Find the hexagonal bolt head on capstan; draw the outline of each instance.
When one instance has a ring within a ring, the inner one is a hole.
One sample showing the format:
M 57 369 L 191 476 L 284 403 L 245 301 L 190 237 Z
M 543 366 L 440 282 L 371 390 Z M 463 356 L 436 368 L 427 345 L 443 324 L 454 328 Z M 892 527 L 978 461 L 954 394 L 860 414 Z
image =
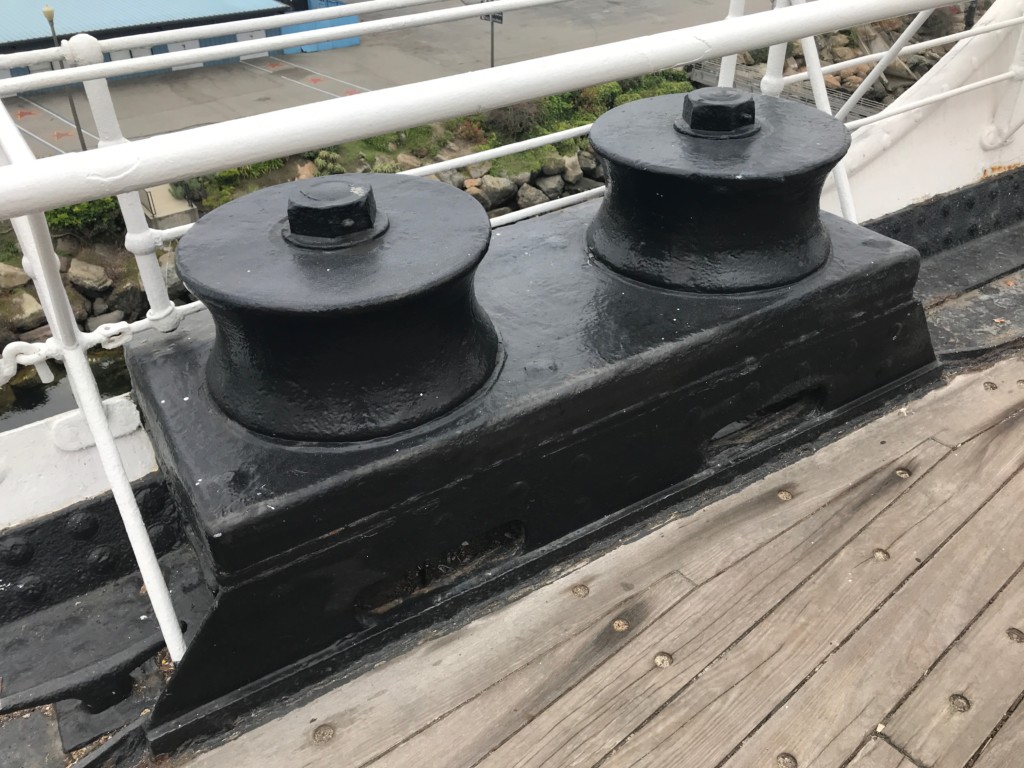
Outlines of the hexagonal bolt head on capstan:
M 355 244 L 376 236 L 387 228 L 387 217 L 377 209 L 372 188 L 368 183 L 358 185 L 336 179 L 325 179 L 314 186 L 294 192 L 289 199 L 287 208 L 288 222 L 285 238 L 291 243 L 304 247 L 337 248 Z
M 675 122 L 676 129 L 682 133 L 700 138 L 721 139 L 730 139 L 748 137 L 761 129 L 756 120 L 755 102 L 752 94 L 733 88 L 714 87 L 701 89 L 686 94 L 682 114 Z

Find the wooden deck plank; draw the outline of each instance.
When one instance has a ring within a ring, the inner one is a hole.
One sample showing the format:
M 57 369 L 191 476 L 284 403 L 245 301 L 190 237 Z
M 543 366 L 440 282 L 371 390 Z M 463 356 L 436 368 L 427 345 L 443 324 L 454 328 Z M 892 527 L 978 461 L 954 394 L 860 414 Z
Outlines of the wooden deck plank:
M 560 581 L 547 585 L 449 635 L 425 643 L 402 656 L 259 727 L 188 764 L 203 768 L 255 764 L 267 767 L 321 765 L 323 760 L 340 759 L 348 766 L 371 760 L 593 623 L 610 606 L 637 595 L 666 574 L 679 569 L 704 582 L 819 509 L 871 471 L 932 436 L 948 445 L 957 445 L 1024 407 L 1024 390 L 1015 383 L 1024 380 L 1024 362 L 1012 358 L 986 371 L 961 377 L 904 408 L 897 409 L 811 457 L 691 517 L 674 521 L 636 542 L 617 548 L 598 560 L 568 567 Z M 316 723 L 332 723 L 336 734 L 328 745 L 312 745 L 310 735 Z M 796 487 L 795 500 L 782 504 L 774 495 L 776 488 Z M 584 600 L 572 596 L 572 585 L 587 584 L 591 596 Z M 997 388 L 982 386 L 991 380 Z
M 629 766 L 718 766 L 764 720 L 772 716 L 765 732 L 779 736 L 755 751 L 749 742 L 727 765 L 737 767 L 767 765 L 781 753 L 793 753 L 800 765 L 808 766 L 819 751 L 805 746 L 819 738 L 836 750 L 841 742 L 825 736 L 829 724 L 808 725 L 848 700 L 860 700 L 861 696 L 843 696 L 837 701 L 815 699 L 815 708 L 802 710 L 803 720 L 792 721 L 793 704 L 786 707 L 788 729 L 772 727 L 780 715 L 771 716 L 803 679 L 812 673 L 893 591 L 925 561 L 997 491 L 1024 466 L 1024 419 L 1014 418 L 985 433 L 942 460 L 937 467 L 866 528 L 804 586 L 787 599 L 713 667 L 667 702 L 655 718 L 634 732 L 606 762 L 606 768 Z M 849 756 L 869 730 L 862 728 L 838 759 Z M 874 671 L 862 685 L 866 691 L 877 683 Z M 831 695 L 850 682 L 832 680 Z M 1008 535 L 1017 531 L 1006 523 Z M 884 709 L 874 717 L 883 717 L 889 709 Z M 1019 528 L 1024 537 L 1024 515 Z M 781 743 L 787 735 L 793 743 Z
M 1024 408 L 1024 361 L 1012 357 L 984 371 L 959 376 L 943 388 L 931 392 L 906 407 L 898 408 L 834 443 L 682 521 L 678 546 L 673 553 L 683 574 L 700 585 L 823 504 L 836 494 L 836 487 L 847 487 L 929 438 L 954 448 Z M 794 500 L 780 506 L 776 493 L 782 489 L 794 493 Z M 822 484 L 823 476 L 832 480 Z
M 846 768 L 918 768 L 911 760 L 881 739 L 871 739 L 857 754 Z
M 948 450 L 931 441 L 876 473 L 876 477 L 863 483 L 739 563 L 697 589 L 605 664 L 482 762 L 482 766 L 593 765 L 634 729 L 669 703 L 701 674 L 713 674 L 715 660 L 828 561 L 898 497 L 907 495 L 930 477 L 927 472 Z M 669 653 L 675 662 L 668 668 L 653 669 L 650 660 L 658 652 Z M 893 473 L 896 467 L 910 467 L 911 479 L 902 479 Z
M 930 441 L 889 465 L 878 469 L 874 478 L 861 484 L 722 575 L 701 586 L 663 615 L 654 630 L 638 634 L 627 652 L 618 652 L 615 660 L 597 669 L 576 690 L 566 685 L 558 694 L 569 692 L 555 706 L 540 714 L 543 708 L 533 708 L 530 726 L 496 751 L 483 764 L 506 766 L 524 764 L 567 765 L 601 756 L 598 738 L 589 739 L 590 730 L 606 734 L 606 719 L 629 715 L 639 722 L 672 690 L 673 681 L 689 679 L 712 661 L 874 517 L 927 473 L 949 450 Z M 474 700 L 410 741 L 402 752 L 407 762 L 384 761 L 383 766 L 420 765 L 426 763 L 464 767 L 474 765 L 524 724 L 517 722 L 513 729 L 505 717 L 487 721 L 488 733 L 471 754 L 460 751 L 460 760 L 448 760 L 445 751 L 455 733 L 474 733 L 479 727 L 479 705 Z M 496 701 L 516 701 L 521 691 L 544 680 L 547 659 L 539 659 L 498 684 L 487 693 Z M 573 738 L 572 719 L 582 712 L 580 700 L 601 707 L 588 726 L 587 746 L 594 754 L 562 754 L 559 737 Z M 652 660 L 661 652 L 672 657 L 672 667 L 657 667 Z M 910 469 L 912 476 L 905 480 L 894 473 L 897 467 Z
M 1020 571 L 1024 558 L 1024 515 L 1019 514 L 1019 501 L 1024 491 L 1024 473 L 1017 473 L 932 559 L 927 559 L 917 572 L 849 641 L 842 645 L 799 691 L 735 754 L 725 768 L 766 764 L 781 752 L 792 754 L 801 766 L 838 766 L 916 684 L 949 645 L 965 630 Z M 913 558 L 921 536 L 916 530 L 913 537 L 887 545 L 893 558 L 882 565 Z M 994 440 L 979 457 L 983 463 L 1004 461 L 1001 451 L 1010 448 Z M 1001 430 L 1020 444 L 1024 435 L 1022 419 L 1013 419 L 1014 430 Z M 984 492 L 976 483 L 965 483 L 957 495 L 967 497 Z
M 690 592 L 694 585 L 679 574 L 671 574 L 626 604 L 607 613 L 595 624 L 538 658 L 528 666 L 493 686 L 432 726 L 427 731 L 404 742 L 393 751 L 372 763 L 375 768 L 420 768 L 425 765 L 472 766 L 504 739 L 524 726 L 555 699 L 576 684 L 628 642 L 631 638 L 657 621 L 664 612 Z
M 1019 705 L 983 750 L 972 768 L 1019 768 L 1024 762 L 1024 706 Z
M 1018 575 L 960 641 L 956 643 L 893 715 L 885 720 L 886 738 L 917 761 L 933 768 L 962 768 L 997 725 L 1024 690 L 1024 600 L 1024 575 Z M 1017 556 L 1024 560 L 1024 553 L 1018 551 Z

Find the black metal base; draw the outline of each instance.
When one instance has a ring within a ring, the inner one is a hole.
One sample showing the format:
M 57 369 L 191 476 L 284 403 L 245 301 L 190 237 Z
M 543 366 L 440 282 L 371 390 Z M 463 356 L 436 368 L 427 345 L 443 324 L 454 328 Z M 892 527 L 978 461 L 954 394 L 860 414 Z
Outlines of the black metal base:
M 150 736 L 158 750 L 228 724 L 240 706 L 335 671 L 391 636 L 498 589 L 615 527 L 657 508 L 638 504 L 685 482 L 673 499 L 719 480 L 778 447 L 812 435 L 878 396 L 936 373 L 922 309 L 912 296 L 918 258 L 913 250 L 832 217 L 825 219 L 835 247 L 825 266 L 801 282 L 775 290 L 712 296 L 657 289 L 625 279 L 589 259 L 582 240 L 595 206 L 585 205 L 499 231 L 477 276 L 478 297 L 502 335 L 505 364 L 483 392 L 444 418 L 392 438 L 352 444 L 319 445 L 276 442 L 241 429 L 219 412 L 206 391 L 202 370 L 212 341 L 212 325 L 205 315 L 192 316 L 170 339 L 138 339 L 127 354 L 138 397 L 163 465 L 211 579 L 221 588 L 216 601 L 155 711 Z M 439 578 L 439 572 L 475 555 L 462 572 Z

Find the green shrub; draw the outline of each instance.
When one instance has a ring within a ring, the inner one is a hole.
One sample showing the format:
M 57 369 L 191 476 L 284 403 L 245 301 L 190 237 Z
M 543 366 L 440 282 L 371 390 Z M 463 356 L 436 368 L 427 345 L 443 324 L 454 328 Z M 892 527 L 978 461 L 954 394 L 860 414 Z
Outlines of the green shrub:
M 499 137 L 502 143 L 517 141 L 536 135 L 537 129 L 541 126 L 543 109 L 541 100 L 536 100 L 516 104 L 490 111 L 484 116 L 484 125 Z
M 399 143 L 399 151 L 403 148 L 411 154 L 419 158 L 423 158 L 434 155 L 440 147 L 437 135 L 433 126 L 427 125 L 408 129 L 405 133 L 403 140 Z
M 47 222 L 53 235 L 73 234 L 87 242 L 113 242 L 124 237 L 125 229 L 116 198 L 106 197 L 46 212 Z
M 373 164 L 371 170 L 375 173 L 381 173 L 392 174 L 397 173 L 402 169 L 397 163 L 385 159 L 377 158 Z
M 13 236 L 7 237 L 0 237 L 0 263 L 17 266 L 21 266 L 22 255 L 16 240 Z
M 686 80 L 677 80 L 671 79 L 658 82 L 649 82 L 636 89 L 625 92 L 616 98 L 614 105 L 616 106 L 637 100 L 657 96 L 689 92 L 693 90 L 693 86 Z
M 581 90 L 578 99 L 579 106 L 586 111 L 595 115 L 599 115 L 613 107 L 615 100 L 623 91 L 621 84 L 616 81 L 591 87 Z

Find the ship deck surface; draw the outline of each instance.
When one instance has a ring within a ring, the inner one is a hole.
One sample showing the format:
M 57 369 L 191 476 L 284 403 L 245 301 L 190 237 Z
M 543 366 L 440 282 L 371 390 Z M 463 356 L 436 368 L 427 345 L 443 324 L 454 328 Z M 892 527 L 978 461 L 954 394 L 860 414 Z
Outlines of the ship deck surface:
M 1024 552 L 1024 361 L 1014 358 L 962 376 L 691 516 L 671 520 L 444 636 L 439 636 L 191 761 L 190 768 L 250 765 L 272 768 L 328 765 L 362 767 L 685 766 L 689 768 L 803 768 L 1020 767 L 1024 746 Z

